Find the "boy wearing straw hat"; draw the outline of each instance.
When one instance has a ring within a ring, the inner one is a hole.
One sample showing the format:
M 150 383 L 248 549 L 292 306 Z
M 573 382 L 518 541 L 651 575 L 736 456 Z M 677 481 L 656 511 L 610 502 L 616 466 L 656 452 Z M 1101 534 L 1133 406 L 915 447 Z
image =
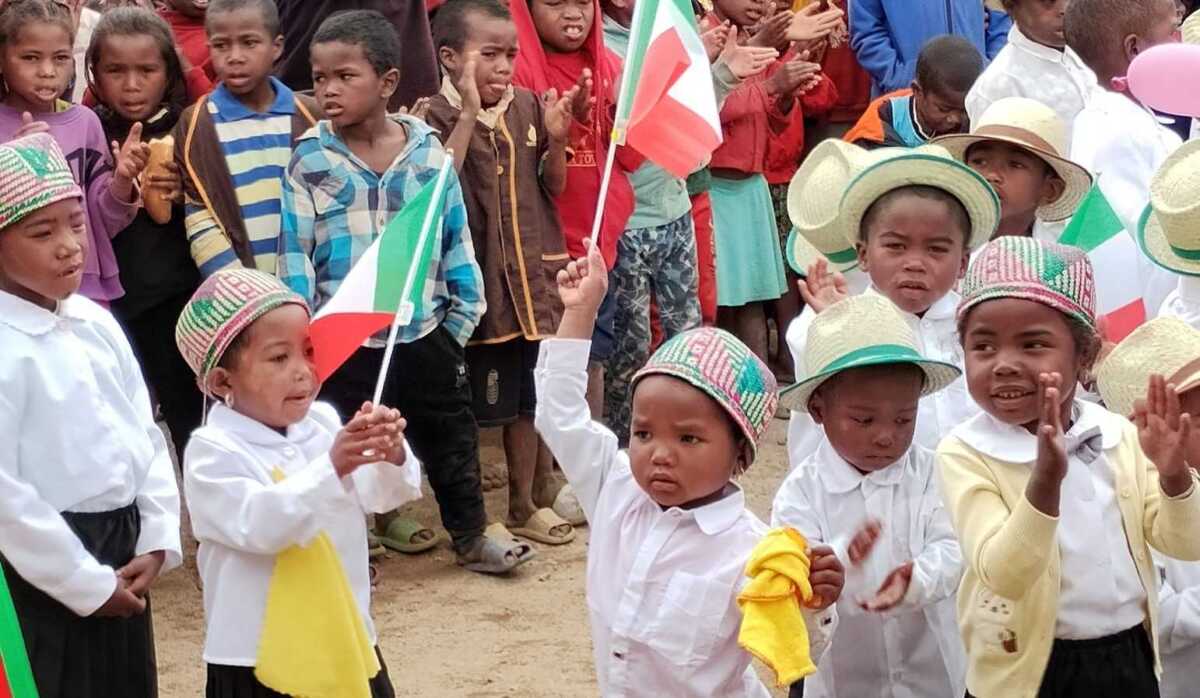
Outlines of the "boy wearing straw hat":
M 1200 328 L 1200 181 L 1196 176 L 1200 161 L 1200 141 L 1193 140 L 1184 145 L 1167 159 L 1151 181 L 1149 202 L 1140 219 L 1137 237 L 1140 246 L 1148 258 L 1160 267 L 1178 276 L 1176 287 L 1167 297 L 1157 312 L 1159 316 L 1177 317 L 1193 327 Z

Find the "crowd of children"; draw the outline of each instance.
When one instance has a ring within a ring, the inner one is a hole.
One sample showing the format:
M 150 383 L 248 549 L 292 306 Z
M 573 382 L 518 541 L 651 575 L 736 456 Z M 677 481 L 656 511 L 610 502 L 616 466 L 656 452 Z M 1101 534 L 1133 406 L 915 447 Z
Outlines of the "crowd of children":
M 1138 54 L 1177 38 L 1190 4 L 1171 0 L 795 0 L 666 0 L 707 52 L 723 143 L 686 178 L 613 139 L 623 62 L 649 24 L 631 0 L 444 0 L 377 11 L 273 0 L 167 0 L 160 3 L 3 0 L 0 15 L 0 564 L 39 695 L 48 698 L 158 695 L 150 587 L 183 559 L 181 507 L 187 505 L 204 599 L 208 698 L 316 695 L 392 696 L 406 666 L 385 663 L 369 609 L 378 547 L 414 554 L 438 545 L 438 533 L 403 513 L 427 479 L 458 564 L 472 572 L 507 575 L 536 556 L 533 544 L 569 545 L 589 526 L 586 590 L 598 687 L 602 696 L 768 696 L 751 662 L 757 657 L 794 696 L 1039 698 L 1193 696 L 1200 669 L 1200 261 L 1200 141 L 1185 142 L 1131 94 L 1123 77 Z M 310 326 L 392 222 L 437 181 L 430 259 L 411 318 L 369 339 L 329 376 L 317 372 Z M 786 419 L 789 472 L 774 496 L 769 527 L 747 509 L 743 488 L 776 417 Z M 1139 255 L 1115 265 L 1063 232 L 1103 223 L 1080 212 L 1088 199 L 1107 201 L 1113 223 Z M 505 516 L 485 510 L 479 430 L 500 427 L 509 486 Z M 1112 315 L 1116 288 L 1137 288 L 1138 312 Z

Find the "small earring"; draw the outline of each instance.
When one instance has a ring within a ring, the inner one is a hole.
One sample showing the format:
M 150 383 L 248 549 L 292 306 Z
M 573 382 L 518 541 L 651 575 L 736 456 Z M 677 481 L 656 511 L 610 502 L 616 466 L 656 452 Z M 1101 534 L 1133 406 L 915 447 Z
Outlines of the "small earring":
M 228 392 L 223 398 L 224 403 L 228 408 L 233 409 L 234 405 L 234 397 L 232 392 Z

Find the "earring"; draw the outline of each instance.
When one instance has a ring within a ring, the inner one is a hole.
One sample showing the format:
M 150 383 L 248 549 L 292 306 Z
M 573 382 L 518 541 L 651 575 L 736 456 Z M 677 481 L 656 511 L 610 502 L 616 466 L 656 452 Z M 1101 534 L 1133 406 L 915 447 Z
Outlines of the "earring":
M 228 408 L 233 409 L 234 407 L 234 397 L 232 392 L 228 392 L 223 398 L 224 403 Z

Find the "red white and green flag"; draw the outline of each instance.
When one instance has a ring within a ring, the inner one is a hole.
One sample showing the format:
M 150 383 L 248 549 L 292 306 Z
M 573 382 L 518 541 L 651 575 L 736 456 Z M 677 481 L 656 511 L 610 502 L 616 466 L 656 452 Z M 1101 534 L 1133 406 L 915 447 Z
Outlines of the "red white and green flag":
M 28 657 L 19 622 L 3 572 L 0 570 L 0 698 L 39 698 Z
M 410 323 L 426 294 L 426 281 L 444 205 L 445 181 L 454 158 L 448 154 L 441 172 L 388 223 L 384 231 L 353 266 L 333 296 L 313 317 L 310 329 L 318 375 L 323 382 L 335 371 L 371 336 L 390 326 L 389 349 L 395 338 L 396 330 Z
M 1098 186 L 1094 185 L 1077 210 L 1060 239 L 1060 243 L 1077 246 L 1087 252 L 1093 266 L 1097 292 L 1096 309 L 1104 339 L 1118 343 L 1147 319 L 1141 286 L 1134 263 L 1141 253 L 1132 235 L 1125 228 Z
M 722 141 L 720 121 L 709 62 L 688 0 L 637 0 L 631 25 L 631 33 L 617 106 L 614 139 L 617 143 L 627 144 L 676 177 L 684 178 L 701 167 Z

